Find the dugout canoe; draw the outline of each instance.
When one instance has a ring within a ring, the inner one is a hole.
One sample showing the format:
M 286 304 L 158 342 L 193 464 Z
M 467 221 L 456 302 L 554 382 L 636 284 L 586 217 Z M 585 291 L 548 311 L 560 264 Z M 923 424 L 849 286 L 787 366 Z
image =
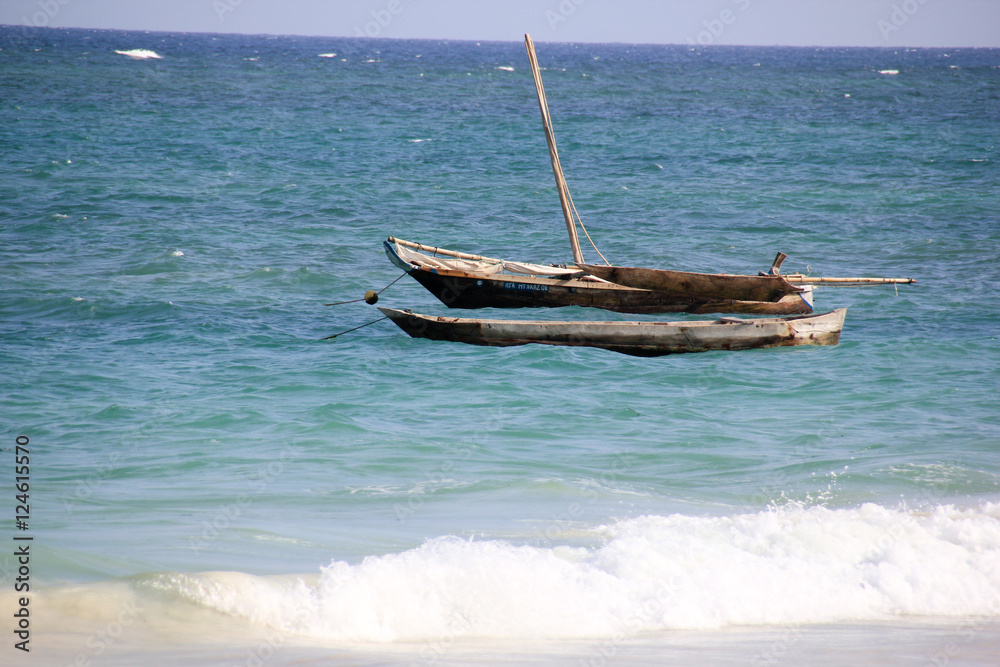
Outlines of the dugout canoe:
M 487 346 L 512 346 L 528 344 L 593 347 L 631 355 L 648 357 L 717 350 L 737 350 L 806 345 L 836 345 L 839 341 L 847 309 L 838 309 L 827 313 L 793 317 L 750 319 L 727 317 L 714 320 L 675 322 L 549 321 L 478 319 L 422 315 L 409 311 L 381 307 L 380 311 L 411 337 Z

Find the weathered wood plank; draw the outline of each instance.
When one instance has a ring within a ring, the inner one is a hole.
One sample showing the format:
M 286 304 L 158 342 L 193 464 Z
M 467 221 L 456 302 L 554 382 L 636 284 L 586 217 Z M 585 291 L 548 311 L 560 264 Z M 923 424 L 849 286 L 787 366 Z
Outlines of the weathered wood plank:
M 783 297 L 801 292 L 802 288 L 794 286 L 779 275 L 749 275 L 697 273 L 636 267 L 604 266 L 577 263 L 579 267 L 587 273 L 617 284 L 675 294 L 684 294 L 703 299 L 722 299 L 748 301 L 777 301 Z

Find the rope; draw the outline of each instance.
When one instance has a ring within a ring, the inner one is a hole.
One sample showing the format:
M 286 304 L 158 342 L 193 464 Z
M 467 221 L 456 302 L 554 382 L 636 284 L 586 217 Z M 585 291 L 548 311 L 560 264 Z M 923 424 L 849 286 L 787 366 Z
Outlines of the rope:
M 571 196 L 569 193 L 567 187 L 567 197 L 574 214 L 580 226 L 591 245 L 607 266 L 611 266 L 611 264 L 603 255 L 596 246 L 596 245 L 592 240 L 581 219 L 576 209 Z
M 324 338 L 321 340 L 331 340 L 336 338 L 339 336 L 376 323 L 388 318 L 388 315 L 378 319 L 356 327 L 341 332 Z
M 407 274 L 403 273 L 385 287 L 376 292 L 369 290 L 363 298 L 339 302 L 323 304 L 326 306 L 333 306 L 365 301 L 372 304 L 377 301 L 377 296 L 386 290 Z M 374 300 L 369 300 L 372 293 L 375 296 Z

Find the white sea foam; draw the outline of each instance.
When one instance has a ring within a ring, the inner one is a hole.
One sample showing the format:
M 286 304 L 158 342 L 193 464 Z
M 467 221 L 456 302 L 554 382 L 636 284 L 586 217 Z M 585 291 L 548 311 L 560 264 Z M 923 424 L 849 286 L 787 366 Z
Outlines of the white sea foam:
M 379 496 L 388 496 L 415 495 L 420 496 L 437 491 L 448 489 L 457 489 L 467 487 L 468 483 L 442 477 L 412 484 L 400 485 L 371 485 L 360 487 L 346 487 L 347 491 L 352 494 Z
M 325 58 L 332 58 L 336 57 L 337 53 L 321 53 L 323 54 L 318 54 L 318 57 Z
M 511 72 L 515 71 L 514 67 L 508 66 L 498 66 L 494 69 L 498 70 Z
M 885 75 L 897 75 L 899 74 L 899 70 L 895 69 L 887 69 L 883 70 L 879 70 L 878 73 Z
M 912 617 L 1000 616 L 1000 503 L 972 509 L 941 507 L 924 513 L 866 505 L 853 509 L 791 507 L 741 515 L 714 517 L 673 515 L 636 518 L 591 530 L 594 547 L 526 546 L 499 540 L 431 539 L 419 548 L 395 554 L 368 557 L 358 564 L 334 561 L 313 581 L 257 577 L 240 573 L 209 573 L 195 577 L 176 575 L 170 587 L 203 607 L 291 633 L 335 641 L 394 641 L 448 637 L 533 638 L 622 637 L 672 629 L 707 629 L 738 625 L 776 626 L 828 622 L 871 622 Z
M 129 50 L 116 50 L 115 53 L 127 56 L 134 59 L 162 59 L 162 56 L 154 51 L 146 49 L 131 49 Z

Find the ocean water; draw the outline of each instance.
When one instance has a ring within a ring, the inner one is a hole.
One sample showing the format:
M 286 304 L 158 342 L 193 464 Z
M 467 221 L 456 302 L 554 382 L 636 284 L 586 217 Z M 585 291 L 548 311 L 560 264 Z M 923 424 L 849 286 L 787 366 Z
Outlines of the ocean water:
M 381 316 L 365 303 L 324 306 L 382 289 L 399 275 L 380 248 L 388 235 L 471 252 L 543 263 L 570 259 L 521 36 L 493 43 L 172 34 L 0 27 L 0 402 L 4 543 L 1 551 L 3 664 L 90 665 L 474 664 L 995 665 L 1000 643 L 1000 50 L 823 49 L 537 44 L 562 162 L 579 211 L 601 251 L 614 263 L 698 271 L 757 272 L 785 251 L 784 271 L 917 278 L 913 286 L 816 289 L 816 309 L 849 308 L 840 346 L 638 358 L 584 348 L 483 348 L 409 338 L 386 321 L 323 341 Z M 30 543 L 30 655 L 16 648 L 18 548 Z M 448 309 L 407 277 L 382 292 L 380 304 L 442 315 Z M 19 436 L 30 454 L 30 519 L 16 529 L 15 452 Z M 612 313 L 567 309 L 541 312 L 477 311 L 500 317 L 632 319 Z

